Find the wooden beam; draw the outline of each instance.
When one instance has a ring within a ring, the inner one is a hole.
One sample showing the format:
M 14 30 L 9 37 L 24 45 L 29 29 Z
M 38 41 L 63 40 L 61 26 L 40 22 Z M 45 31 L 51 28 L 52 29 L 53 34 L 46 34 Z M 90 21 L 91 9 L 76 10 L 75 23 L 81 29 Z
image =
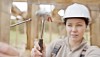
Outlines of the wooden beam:
M 96 0 L 73 0 L 72 2 L 82 3 L 85 4 L 83 3 L 92 4 L 100 4 L 100 1 Z
M 94 14 L 92 15 L 93 16 L 93 21 L 90 27 L 90 34 L 92 34 L 90 35 L 91 45 L 95 45 L 100 47 L 100 36 L 99 36 L 100 35 L 100 19 L 99 18 L 100 18 L 100 12 L 99 11 L 92 11 L 92 14 Z M 93 15 L 94 15 L 94 16 Z
M 30 22 L 26 22 L 26 27 L 27 39 L 27 44 L 26 49 L 30 49 L 29 50 L 32 48 L 31 45 L 31 20 Z M 31 18 L 31 17 L 32 13 L 31 15 L 32 9 L 32 4 L 29 4 L 29 3 L 31 0 L 26 1 L 28 2 L 28 14 L 27 19 L 30 18 Z
M 36 15 L 36 11 L 40 10 L 39 9 L 39 5 L 33 4 L 32 5 L 32 23 L 31 28 L 32 26 L 32 37 L 31 42 L 32 40 L 31 44 L 32 42 L 32 47 L 34 47 L 34 43 L 35 39 L 38 39 L 39 37 L 38 38 L 39 34 L 39 27 L 40 29 L 39 25 L 39 21 L 40 21 L 38 16 Z
M 33 48 L 34 44 L 34 39 L 37 38 L 38 38 L 38 19 L 36 17 L 36 15 L 35 15 L 38 8 L 38 5 L 34 4 L 29 4 L 33 1 L 32 0 L 28 0 L 28 18 L 31 18 L 32 19 L 31 22 L 27 22 L 26 24 L 27 32 L 27 48 L 25 48 L 31 50 Z
M 21 12 L 19 8 L 14 5 L 12 5 L 11 10 L 12 15 L 16 16 L 21 15 Z
M 27 0 L 13 0 L 13 2 L 27 2 Z
M 57 3 L 60 4 L 58 3 L 63 4 L 68 4 L 76 2 L 79 3 L 86 3 L 91 4 L 89 3 L 94 4 L 100 4 L 100 1 L 98 0 L 32 0 L 31 4 L 32 3 L 39 3 L 37 2 L 44 3 L 48 3 L 46 4 L 53 3 Z M 15 2 L 27 2 L 27 0 L 12 0 Z
M 10 31 L 10 16 L 11 16 L 10 12 L 12 1 L 13 0 L 0 0 L 0 42 L 2 42 L 9 43 Z

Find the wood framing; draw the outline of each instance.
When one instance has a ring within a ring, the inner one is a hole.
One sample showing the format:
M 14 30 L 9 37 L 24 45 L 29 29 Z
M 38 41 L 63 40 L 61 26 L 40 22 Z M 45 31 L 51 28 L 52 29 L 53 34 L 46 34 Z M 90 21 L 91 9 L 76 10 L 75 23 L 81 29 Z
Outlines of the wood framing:
M 12 1 L 13 0 L 0 0 L 0 42 L 2 42 L 9 43 L 10 33 L 10 19 L 11 15 L 10 12 Z
M 98 11 L 92 11 L 92 16 L 94 17 L 92 20 L 92 24 L 90 26 L 90 35 L 91 33 L 90 38 L 91 42 L 90 40 L 91 44 L 91 45 L 95 45 L 100 47 L 100 35 L 99 37 L 100 33 L 100 12 Z M 93 16 L 93 15 L 94 15 L 95 16 Z
M 26 23 L 27 35 L 27 45 L 26 49 L 32 49 L 32 48 L 34 45 L 34 39 L 37 38 L 38 38 L 38 21 L 36 17 L 36 12 L 38 8 L 38 6 L 33 4 L 30 4 L 31 0 L 28 0 L 28 18 L 29 18 L 33 19 L 31 21 Z

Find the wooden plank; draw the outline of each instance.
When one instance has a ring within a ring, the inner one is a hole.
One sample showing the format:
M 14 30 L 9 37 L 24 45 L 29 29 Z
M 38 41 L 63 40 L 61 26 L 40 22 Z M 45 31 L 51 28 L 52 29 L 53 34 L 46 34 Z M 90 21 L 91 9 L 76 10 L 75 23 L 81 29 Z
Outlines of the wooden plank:
M 83 3 L 94 4 L 92 3 L 99 4 L 100 2 L 100 1 L 96 0 L 73 0 L 73 2 Z
M 96 27 L 97 29 L 96 30 L 97 34 L 96 32 L 97 36 L 96 45 L 100 47 L 100 14 L 96 16 L 99 16 L 95 19 L 97 19 L 96 22 Z M 100 13 L 99 10 L 98 13 Z
M 21 11 L 20 10 L 17 6 L 13 5 L 12 6 L 11 10 L 12 14 L 12 15 L 16 16 L 21 15 Z
M 12 0 L 15 2 L 27 2 L 27 0 Z
M 92 45 L 96 45 L 100 47 L 100 35 L 99 37 L 100 33 L 100 21 L 99 23 L 100 19 L 99 20 L 100 16 L 99 11 L 92 11 L 92 14 L 93 18 L 92 23 L 90 27 L 90 38 L 91 42 L 90 40 L 91 44 Z
M 32 48 L 31 45 L 31 20 L 30 22 L 26 22 L 26 28 L 27 40 L 27 44 L 26 49 L 30 49 L 29 50 Z M 29 3 L 31 0 L 26 1 L 28 2 L 28 14 L 27 18 L 31 18 L 32 6 L 32 4 L 29 4 Z
M 63 3 L 61 4 L 66 3 L 71 3 L 69 2 L 73 3 L 72 2 L 85 3 L 100 3 L 100 1 L 99 0 L 32 0 L 33 3 L 40 1 L 42 3 L 46 3 L 44 2 L 49 3 L 53 1 L 54 2 L 55 1 L 55 3 Z M 28 0 L 12 0 L 15 2 L 26 2 Z
M 34 4 L 30 4 L 30 2 L 33 0 L 28 0 L 28 18 L 31 18 L 32 19 L 31 22 L 27 22 L 26 24 L 27 32 L 27 48 L 25 48 L 31 50 L 33 48 L 34 44 L 34 39 L 37 38 L 38 38 L 38 21 L 35 14 L 36 14 L 36 12 L 38 8 L 38 6 Z
M 39 37 L 38 38 L 39 34 L 39 21 L 40 21 L 38 16 L 36 15 L 36 11 L 40 10 L 39 9 L 39 6 L 35 4 L 32 4 L 32 26 L 31 24 L 32 30 L 32 38 L 31 42 L 32 40 L 31 44 L 32 42 L 32 47 L 34 47 L 34 43 L 35 39 L 38 39 Z
M 2 42 L 9 43 L 10 31 L 10 16 L 11 16 L 10 12 L 12 0 L 0 0 L 0 42 Z

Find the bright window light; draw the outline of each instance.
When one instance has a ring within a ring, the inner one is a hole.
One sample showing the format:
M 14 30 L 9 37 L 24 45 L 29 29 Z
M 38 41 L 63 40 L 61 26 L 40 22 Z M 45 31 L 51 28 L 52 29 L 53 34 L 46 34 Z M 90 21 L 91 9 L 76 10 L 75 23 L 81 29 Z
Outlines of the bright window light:
M 46 5 L 42 4 L 39 6 L 41 11 L 43 11 L 50 12 L 54 10 L 55 6 L 53 5 Z
M 13 2 L 13 5 L 17 6 L 21 11 L 27 11 L 27 2 Z
M 11 19 L 14 19 L 15 21 L 16 17 L 12 15 L 11 15 Z
M 61 16 L 64 16 L 64 10 L 62 9 L 57 13 Z

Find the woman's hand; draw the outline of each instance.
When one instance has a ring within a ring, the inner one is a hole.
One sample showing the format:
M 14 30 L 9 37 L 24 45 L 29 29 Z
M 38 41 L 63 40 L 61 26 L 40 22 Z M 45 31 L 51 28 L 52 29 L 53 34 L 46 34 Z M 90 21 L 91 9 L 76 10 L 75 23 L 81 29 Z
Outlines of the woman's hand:
M 41 49 L 38 43 L 39 42 L 36 42 L 34 47 L 31 52 L 31 57 L 45 57 L 45 48 L 46 50 L 44 43 L 43 46 L 42 54 L 39 50 Z

